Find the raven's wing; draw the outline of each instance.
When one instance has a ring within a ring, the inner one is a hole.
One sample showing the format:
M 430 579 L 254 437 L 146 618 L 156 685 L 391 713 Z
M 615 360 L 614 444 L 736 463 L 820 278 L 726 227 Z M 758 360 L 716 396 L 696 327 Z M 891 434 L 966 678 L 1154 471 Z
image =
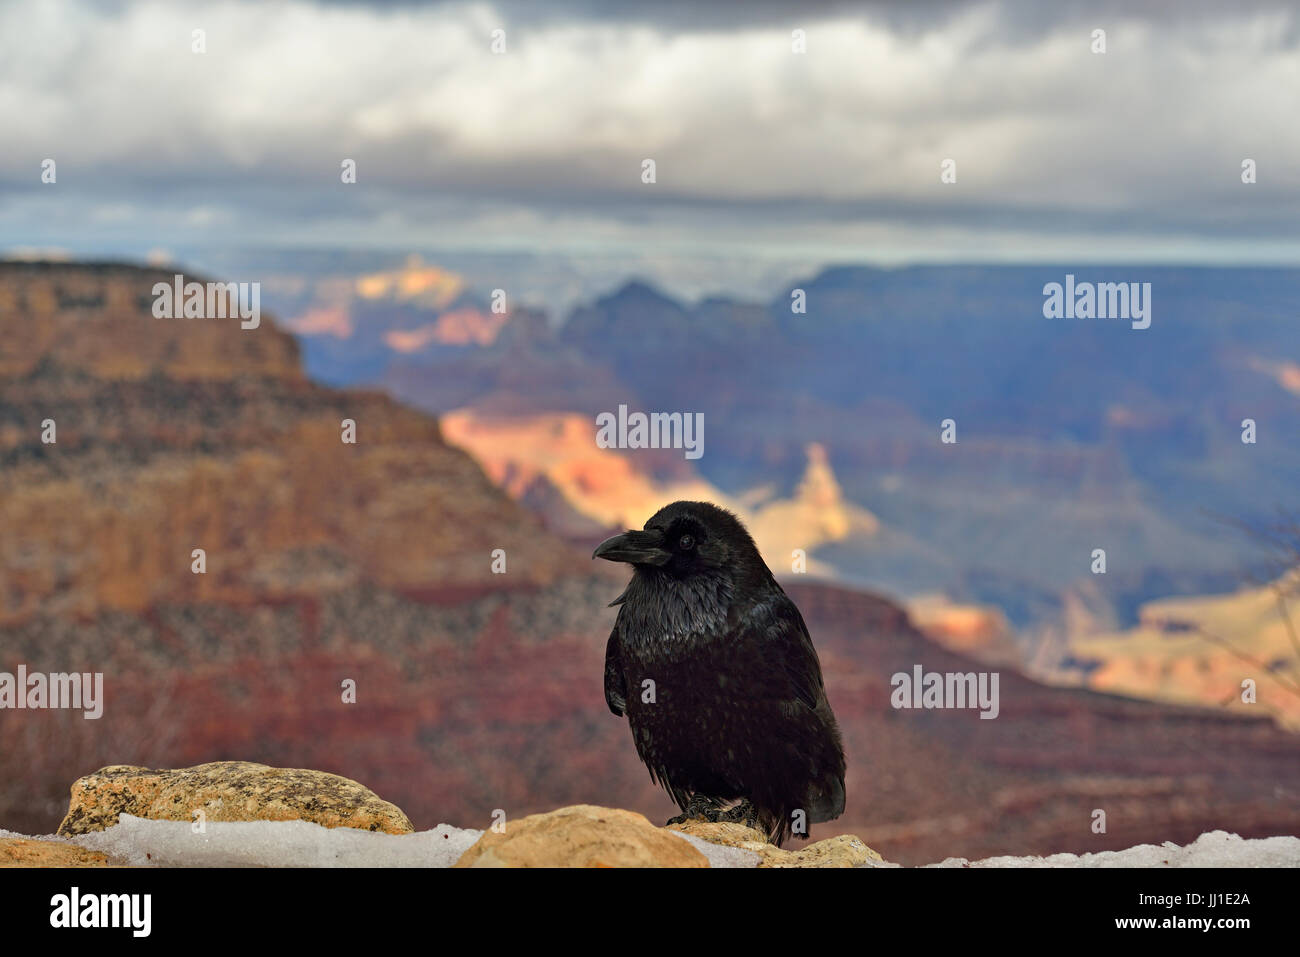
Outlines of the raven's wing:
M 618 633 L 617 621 L 607 643 L 605 662 L 604 685 L 605 697 L 611 712 L 618 716 L 624 716 L 626 709 L 626 681 L 621 660 Z
M 845 765 L 840 732 L 826 695 L 819 660 L 806 625 L 797 607 L 779 588 L 771 599 L 755 607 L 756 617 L 747 626 L 758 629 L 765 655 L 778 666 L 786 688 L 778 696 L 807 709 L 812 722 L 800 725 L 811 730 L 811 738 L 786 743 L 811 762 L 812 775 L 803 799 L 811 822 L 831 820 L 842 814 L 845 804 Z
M 815 712 L 825 703 L 825 693 L 819 660 L 806 625 L 797 607 L 784 592 L 778 590 L 771 602 L 764 602 L 766 614 L 757 626 L 763 630 L 764 646 L 776 659 L 789 682 L 790 690 L 794 697 Z

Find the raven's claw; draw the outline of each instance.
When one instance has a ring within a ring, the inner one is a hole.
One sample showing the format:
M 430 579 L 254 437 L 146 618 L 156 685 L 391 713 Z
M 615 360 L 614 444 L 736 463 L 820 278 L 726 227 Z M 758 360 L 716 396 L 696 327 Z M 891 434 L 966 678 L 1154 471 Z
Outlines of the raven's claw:
M 700 820 L 712 823 L 716 823 L 726 820 L 725 812 L 721 811 L 716 800 L 700 795 L 694 795 L 683 810 L 683 813 L 669 820 L 666 825 L 683 824 L 692 820 Z

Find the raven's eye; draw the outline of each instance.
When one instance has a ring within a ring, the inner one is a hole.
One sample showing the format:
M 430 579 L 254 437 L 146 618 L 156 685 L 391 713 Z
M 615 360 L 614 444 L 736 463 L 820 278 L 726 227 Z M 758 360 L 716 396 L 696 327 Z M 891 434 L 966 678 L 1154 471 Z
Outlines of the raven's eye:
M 692 536 L 688 534 L 681 536 L 678 545 L 679 549 L 683 551 L 688 551 L 693 548 L 695 542 Z

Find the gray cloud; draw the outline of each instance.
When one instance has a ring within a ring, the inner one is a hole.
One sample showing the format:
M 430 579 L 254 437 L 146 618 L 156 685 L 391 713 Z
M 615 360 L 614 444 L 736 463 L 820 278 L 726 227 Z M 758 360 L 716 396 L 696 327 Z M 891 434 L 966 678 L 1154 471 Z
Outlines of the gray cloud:
M 471 243 L 544 243 L 560 227 L 567 242 L 685 242 L 706 234 L 718 243 L 829 244 L 870 257 L 885 247 L 943 251 L 1087 249 L 1113 235 L 1175 255 L 1295 257 L 1291 235 L 1300 205 L 1300 133 L 1294 121 L 1300 47 L 1296 13 L 1281 4 L 1243 3 L 1231 11 L 1200 3 L 1170 5 L 990 3 L 636 4 L 290 3 L 285 5 L 21 2 L 0 8 L 0 111 L 7 140 L 0 158 L 0 245 L 106 243 L 253 229 L 267 242 L 308 234 L 419 240 L 422 221 Z M 359 184 L 338 183 L 339 162 L 347 156 L 358 162 Z M 1243 187 L 1238 169 L 1246 156 L 1259 163 L 1259 184 Z M 39 164 L 47 156 L 59 163 L 58 185 L 39 183 Z M 658 163 L 658 184 L 642 185 L 639 163 L 648 156 Z M 807 30 L 808 53 L 790 53 L 790 29 Z M 939 163 L 956 159 L 958 184 L 940 184 Z M 505 28 L 508 53 L 493 55 L 488 34 Z M 1107 54 L 1088 51 L 1095 27 L 1107 30 Z M 207 32 L 207 54 L 191 53 L 190 33 Z

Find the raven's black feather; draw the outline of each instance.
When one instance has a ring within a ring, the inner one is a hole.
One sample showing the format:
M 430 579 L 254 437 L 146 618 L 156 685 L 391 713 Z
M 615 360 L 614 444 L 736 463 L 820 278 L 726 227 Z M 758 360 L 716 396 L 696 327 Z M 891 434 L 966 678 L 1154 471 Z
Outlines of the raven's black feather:
M 611 712 L 620 717 L 626 713 L 626 697 L 627 691 L 619 653 L 619 647 L 615 631 L 611 635 L 607 643 L 605 666 L 605 697 Z

